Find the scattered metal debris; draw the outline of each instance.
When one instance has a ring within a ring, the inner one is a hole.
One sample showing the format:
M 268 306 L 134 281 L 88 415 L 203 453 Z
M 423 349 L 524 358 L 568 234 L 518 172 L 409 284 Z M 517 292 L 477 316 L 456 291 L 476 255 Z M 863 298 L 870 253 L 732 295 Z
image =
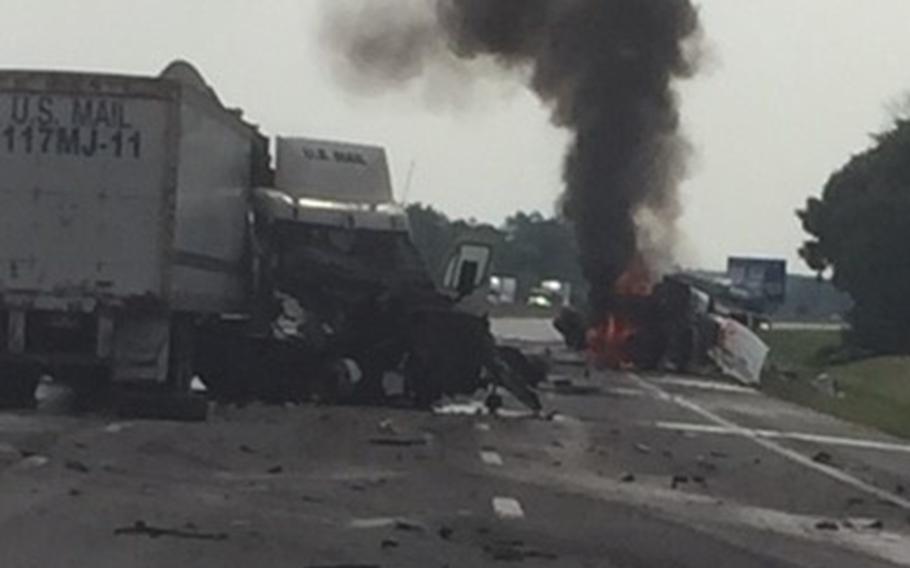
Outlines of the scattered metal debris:
M 636 477 L 634 474 L 630 473 L 626 473 L 619 479 L 624 483 L 631 483 L 636 481 Z
M 677 474 L 672 477 L 671 484 L 671 489 L 677 489 L 681 485 L 688 484 L 690 480 L 689 476 L 682 474 Z
M 197 540 L 216 541 L 223 541 L 229 538 L 227 533 L 220 532 L 214 533 L 200 532 L 193 529 L 189 530 L 164 528 L 156 527 L 149 525 L 142 520 L 138 520 L 131 526 L 114 529 L 114 534 L 118 536 L 125 535 L 147 536 L 151 538 L 168 537 Z
M 516 539 L 517 540 L 500 540 L 484 546 L 484 550 L 494 561 L 516 562 L 520 562 L 531 559 L 552 560 L 557 560 L 559 556 L 550 552 L 532 548 L 526 546 L 524 542 Z
M 425 437 L 378 437 L 369 439 L 369 444 L 378 446 L 395 447 L 404 447 L 425 446 L 428 442 Z
M 81 473 L 89 473 L 89 468 L 83 463 L 77 460 L 67 460 L 64 465 L 67 469 Z
M 825 465 L 833 465 L 833 458 L 831 454 L 824 451 L 820 451 L 815 454 L 811 458 L 814 462 Z
M 828 520 L 822 520 L 815 523 L 815 528 L 819 530 L 834 531 L 838 531 L 840 527 L 837 522 Z
M 439 528 L 438 533 L 439 537 L 445 540 L 450 540 L 454 533 L 454 531 L 451 527 L 443 526 Z

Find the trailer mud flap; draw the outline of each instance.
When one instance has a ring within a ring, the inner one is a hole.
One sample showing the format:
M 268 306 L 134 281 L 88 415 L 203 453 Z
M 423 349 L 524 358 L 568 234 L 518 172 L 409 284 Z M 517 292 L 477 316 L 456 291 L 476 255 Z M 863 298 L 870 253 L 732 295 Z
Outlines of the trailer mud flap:
M 112 378 L 115 383 L 129 383 L 133 382 L 152 383 L 164 383 L 167 379 L 168 372 L 170 325 L 168 317 L 157 315 L 142 316 L 133 314 L 128 317 L 120 317 L 116 323 L 113 340 L 113 359 Z

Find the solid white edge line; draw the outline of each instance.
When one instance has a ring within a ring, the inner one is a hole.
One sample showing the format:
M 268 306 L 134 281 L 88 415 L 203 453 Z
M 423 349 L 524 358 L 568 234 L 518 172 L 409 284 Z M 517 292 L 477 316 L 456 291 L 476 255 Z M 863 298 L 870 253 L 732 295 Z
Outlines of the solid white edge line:
M 745 428 L 759 437 L 771 439 L 785 439 L 845 447 L 883 451 L 910 453 L 910 445 L 886 442 L 874 440 L 815 434 L 774 430 Z M 652 424 L 660 429 L 699 433 L 723 435 L 738 435 L 740 430 L 716 425 L 658 421 Z
M 662 399 L 671 401 L 721 426 L 726 427 L 766 449 L 809 469 L 813 470 L 853 488 L 870 494 L 881 500 L 892 504 L 910 512 L 910 501 L 888 492 L 837 469 L 814 461 L 810 458 L 802 454 L 761 437 L 754 432 L 720 416 L 681 396 L 668 394 L 666 391 L 634 374 L 629 374 L 630 378 L 644 388 L 649 390 Z
M 492 504 L 494 511 L 498 517 L 505 519 L 520 519 L 525 517 L 525 514 L 519 501 L 513 498 L 507 497 L 493 497 Z

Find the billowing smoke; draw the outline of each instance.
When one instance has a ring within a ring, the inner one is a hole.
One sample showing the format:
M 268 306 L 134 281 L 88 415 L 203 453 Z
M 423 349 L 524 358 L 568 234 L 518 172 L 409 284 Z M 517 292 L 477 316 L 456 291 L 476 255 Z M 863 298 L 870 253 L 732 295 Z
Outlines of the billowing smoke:
M 332 47 L 342 54 L 349 70 L 368 84 L 404 82 L 442 70 L 459 73 L 477 62 L 493 62 L 527 80 L 531 89 L 552 108 L 552 121 L 573 134 L 564 169 L 565 190 L 561 200 L 562 210 L 576 231 L 584 273 L 590 284 L 592 309 L 609 310 L 616 281 L 638 256 L 654 268 L 672 255 L 676 221 L 680 212 L 677 190 L 686 172 L 687 144 L 680 132 L 680 119 L 673 81 L 691 76 L 695 71 L 700 33 L 698 11 L 688 0 L 364 0 L 333 11 L 327 19 L 326 36 Z

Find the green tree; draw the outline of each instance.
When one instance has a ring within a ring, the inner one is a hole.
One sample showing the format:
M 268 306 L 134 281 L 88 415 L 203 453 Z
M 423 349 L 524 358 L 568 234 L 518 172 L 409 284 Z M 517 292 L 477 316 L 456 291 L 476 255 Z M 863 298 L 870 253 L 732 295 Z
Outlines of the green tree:
M 884 353 L 910 353 L 910 218 L 910 120 L 898 119 L 892 129 L 875 137 L 871 148 L 855 156 L 841 169 L 832 175 L 825 186 L 821 198 L 811 198 L 798 214 L 804 229 L 812 236 L 799 251 L 811 269 L 821 273 L 830 269 L 834 285 L 852 295 L 855 305 L 850 315 L 851 331 L 847 339 L 862 347 Z

